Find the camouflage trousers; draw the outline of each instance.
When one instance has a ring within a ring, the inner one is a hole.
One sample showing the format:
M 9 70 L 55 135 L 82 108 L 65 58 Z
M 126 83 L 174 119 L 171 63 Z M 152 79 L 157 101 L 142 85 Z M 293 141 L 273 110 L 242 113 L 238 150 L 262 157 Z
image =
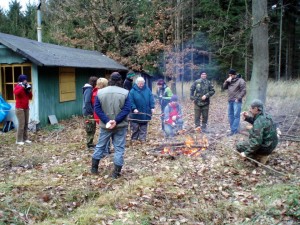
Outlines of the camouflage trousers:
M 90 147 L 94 147 L 93 141 L 96 130 L 96 123 L 94 119 L 94 116 L 92 115 L 88 115 L 90 116 L 84 116 L 85 129 L 86 133 L 86 143 L 88 148 Z
M 132 134 L 131 136 L 131 140 L 135 140 L 146 141 L 147 135 L 147 127 L 148 123 L 140 123 L 132 122 L 131 120 L 130 124 L 131 134 Z
M 200 125 L 200 120 L 202 115 L 202 124 L 201 128 L 204 129 L 206 129 L 207 124 L 208 120 L 209 105 L 201 106 L 196 105 L 198 104 L 194 104 L 194 117 L 195 127 L 199 127 Z
M 252 158 L 257 161 L 263 164 L 267 164 L 266 163 L 269 157 L 269 155 L 262 155 L 258 153 L 260 152 L 252 154 L 251 154 L 246 157 L 248 157 Z M 244 152 L 250 148 L 250 146 L 249 142 L 245 141 L 243 142 L 238 142 L 236 145 L 236 147 L 237 151 L 241 153 Z

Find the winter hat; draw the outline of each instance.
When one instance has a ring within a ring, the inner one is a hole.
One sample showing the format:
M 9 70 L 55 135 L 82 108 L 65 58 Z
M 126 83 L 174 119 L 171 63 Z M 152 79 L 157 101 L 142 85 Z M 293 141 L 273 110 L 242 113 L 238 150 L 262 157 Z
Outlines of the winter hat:
M 131 78 L 131 77 L 135 76 L 135 75 L 134 71 L 130 70 L 127 74 L 127 78 Z
M 252 108 L 257 107 L 259 111 L 263 112 L 264 110 L 264 106 L 262 101 L 258 99 L 256 99 L 252 101 L 251 106 Z
M 160 79 L 157 81 L 157 85 L 164 85 L 165 83 L 166 82 L 162 79 Z
M 230 69 L 228 73 L 229 74 L 236 75 L 236 71 L 234 69 Z
M 22 76 L 21 74 L 18 78 L 18 82 L 24 82 L 22 81 L 27 80 L 27 76 L 22 74 Z
M 170 98 L 171 103 L 172 101 L 177 102 L 178 100 L 178 96 L 176 95 L 172 95 L 171 100 Z
M 116 81 L 122 80 L 122 76 L 117 72 L 113 72 L 110 77 L 111 80 Z

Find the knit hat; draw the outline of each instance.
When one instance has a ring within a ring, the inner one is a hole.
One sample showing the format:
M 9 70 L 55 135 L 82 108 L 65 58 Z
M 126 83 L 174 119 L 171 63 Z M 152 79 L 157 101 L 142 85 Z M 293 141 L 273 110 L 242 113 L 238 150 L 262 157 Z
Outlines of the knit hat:
M 264 106 L 262 101 L 258 99 L 256 99 L 252 101 L 251 106 L 252 108 L 257 107 L 259 111 L 263 112 L 264 110 Z
M 178 96 L 176 95 L 172 95 L 171 100 L 170 98 L 171 103 L 172 101 L 177 102 L 178 100 Z
M 122 80 L 122 76 L 117 72 L 113 72 L 110 77 L 111 80 L 116 81 Z
M 22 76 L 21 74 L 18 78 L 18 82 L 24 82 L 22 81 L 27 80 L 27 76 L 22 74 Z
M 157 85 L 164 85 L 165 83 L 166 82 L 162 79 L 160 79 L 157 81 Z
M 236 75 L 236 71 L 234 69 L 230 69 L 228 73 L 229 74 Z
M 134 71 L 130 70 L 127 74 L 127 78 L 131 78 L 131 77 L 135 76 L 135 75 Z

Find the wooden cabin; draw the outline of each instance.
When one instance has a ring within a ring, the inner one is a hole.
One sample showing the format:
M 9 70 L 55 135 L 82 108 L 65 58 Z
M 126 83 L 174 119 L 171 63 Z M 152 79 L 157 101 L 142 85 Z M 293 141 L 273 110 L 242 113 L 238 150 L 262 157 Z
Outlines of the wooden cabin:
M 40 123 L 43 126 L 49 123 L 49 115 L 55 115 L 58 120 L 70 118 L 74 115 L 82 115 L 82 86 L 87 83 L 90 76 L 104 77 L 108 78 L 112 72 L 117 71 L 125 78 L 128 70 L 127 68 L 106 56 L 100 52 L 79 49 L 50 44 L 2 33 L 0 33 L 0 93 L 7 102 L 13 106 L 5 120 L 10 120 L 17 124 L 17 120 L 15 116 L 15 100 L 13 92 L 14 86 L 18 83 L 17 79 L 20 74 L 24 74 L 28 76 L 28 81 L 32 86 L 33 99 L 30 102 L 30 122 Z

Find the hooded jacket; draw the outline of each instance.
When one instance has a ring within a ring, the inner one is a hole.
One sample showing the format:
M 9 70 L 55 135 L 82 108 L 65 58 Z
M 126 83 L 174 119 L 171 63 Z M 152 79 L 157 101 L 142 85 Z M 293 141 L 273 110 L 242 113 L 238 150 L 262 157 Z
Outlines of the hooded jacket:
M 94 107 L 92 103 L 92 95 L 93 87 L 89 84 L 86 83 L 82 88 L 83 98 L 83 104 L 82 111 L 84 116 L 93 115 L 94 109 L 93 109 Z

